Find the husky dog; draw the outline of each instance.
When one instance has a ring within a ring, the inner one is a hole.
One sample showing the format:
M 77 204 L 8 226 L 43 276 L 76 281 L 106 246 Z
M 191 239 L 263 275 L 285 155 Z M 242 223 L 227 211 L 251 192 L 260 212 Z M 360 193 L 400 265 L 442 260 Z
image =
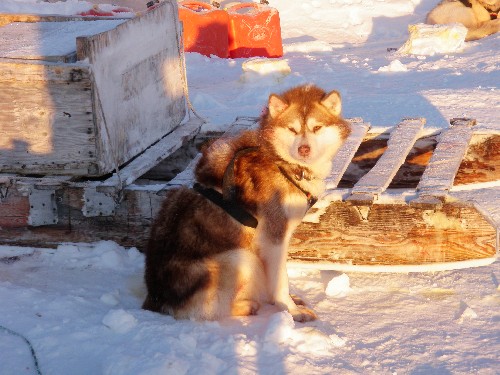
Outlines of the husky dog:
M 433 9 L 427 16 L 426 24 L 439 24 L 460 23 L 464 25 L 468 30 L 465 40 L 467 41 L 476 40 L 482 38 L 500 31 L 500 19 L 495 18 L 500 8 L 500 0 L 444 0 Z
M 304 305 L 299 298 L 290 296 L 286 269 L 287 247 L 294 230 L 316 198 L 324 192 L 324 179 L 330 172 L 333 157 L 351 131 L 349 125 L 341 116 L 341 98 L 337 90 L 326 93 L 314 85 L 304 85 L 287 91 L 281 95 L 270 94 L 267 110 L 262 116 L 258 130 L 244 132 L 235 138 L 220 138 L 205 149 L 195 171 L 199 185 L 192 189 L 184 187 L 170 190 L 153 225 L 146 253 L 145 278 L 148 294 L 142 308 L 182 318 L 214 320 L 228 316 L 255 315 L 262 303 L 273 303 L 283 310 L 288 310 L 296 321 L 307 321 L 316 319 L 315 313 Z

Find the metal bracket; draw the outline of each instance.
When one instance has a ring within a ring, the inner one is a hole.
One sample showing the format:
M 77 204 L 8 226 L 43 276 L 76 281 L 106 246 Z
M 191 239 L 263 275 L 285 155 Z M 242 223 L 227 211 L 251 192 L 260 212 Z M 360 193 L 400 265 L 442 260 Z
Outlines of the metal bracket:
M 110 216 L 114 215 L 117 204 L 115 199 L 112 194 L 103 193 L 96 190 L 96 187 L 87 187 L 84 191 L 84 205 L 82 209 L 82 212 L 85 217 Z
M 39 190 L 32 186 L 29 190 L 29 195 L 30 211 L 28 219 L 28 224 L 32 226 L 37 226 L 57 224 L 58 222 L 58 214 L 55 196 L 55 190 Z
M 12 183 L 9 177 L 0 177 L 0 201 L 4 200 L 7 196 L 9 188 L 10 187 Z

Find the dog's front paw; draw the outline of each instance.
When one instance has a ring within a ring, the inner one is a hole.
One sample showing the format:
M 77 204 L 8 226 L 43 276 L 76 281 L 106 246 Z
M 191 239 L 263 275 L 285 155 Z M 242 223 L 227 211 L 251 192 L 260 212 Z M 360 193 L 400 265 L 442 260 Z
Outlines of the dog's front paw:
M 302 298 L 294 294 L 290 294 L 290 296 L 293 301 L 296 305 L 304 305 L 305 307 L 306 303 L 302 300 Z
M 303 305 L 299 305 L 294 308 L 295 309 L 290 309 L 289 311 L 295 321 L 301 322 L 305 322 L 312 321 L 317 319 L 317 316 L 315 312 L 311 309 Z
M 231 315 L 234 316 L 240 316 L 257 315 L 257 311 L 259 310 L 260 306 L 258 302 L 250 300 L 241 300 L 233 302 L 233 304 L 231 310 Z

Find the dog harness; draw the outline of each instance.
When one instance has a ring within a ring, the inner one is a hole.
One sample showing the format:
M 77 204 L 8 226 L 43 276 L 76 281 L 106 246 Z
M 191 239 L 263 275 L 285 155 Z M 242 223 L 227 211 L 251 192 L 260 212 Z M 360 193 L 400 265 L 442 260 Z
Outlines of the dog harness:
M 236 189 L 234 183 L 234 164 L 236 159 L 242 155 L 257 149 L 259 147 L 251 147 L 238 150 L 226 168 L 223 178 L 223 192 L 222 194 L 212 188 L 207 188 L 198 183 L 194 184 L 193 189 L 218 206 L 243 225 L 252 228 L 256 228 L 258 224 L 258 220 L 236 201 Z
M 220 207 L 225 211 L 231 216 L 243 225 L 248 227 L 255 228 L 257 227 L 258 221 L 257 219 L 234 200 L 228 200 L 224 198 L 222 194 L 215 190 L 211 188 L 207 188 L 198 183 L 194 183 L 193 189 L 209 200 L 213 203 Z
M 236 201 L 236 188 L 234 182 L 234 165 L 237 158 L 247 153 L 258 149 L 260 147 L 251 147 L 238 150 L 226 168 L 223 178 L 222 194 L 212 188 L 205 187 L 198 183 L 194 184 L 193 189 L 218 206 L 243 225 L 252 228 L 256 228 L 258 224 L 258 220 Z M 309 209 L 317 202 L 318 198 L 303 188 L 298 184 L 297 179 L 291 176 L 282 166 L 278 166 L 280 173 L 290 182 L 306 196 L 308 205 L 307 209 Z M 301 174 L 298 178 L 299 181 L 304 178 L 304 171 L 302 170 Z

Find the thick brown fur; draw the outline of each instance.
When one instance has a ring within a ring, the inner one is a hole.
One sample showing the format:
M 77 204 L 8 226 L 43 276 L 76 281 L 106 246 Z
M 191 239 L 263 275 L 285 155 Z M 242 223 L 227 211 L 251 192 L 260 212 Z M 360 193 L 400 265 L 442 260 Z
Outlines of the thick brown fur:
M 177 318 L 218 319 L 225 316 L 255 314 L 262 303 L 273 303 L 290 312 L 296 321 L 315 320 L 316 314 L 290 297 L 286 267 L 287 248 L 290 237 L 309 207 L 305 190 L 318 197 L 324 190 L 324 179 L 330 171 L 332 159 L 350 131 L 349 125 L 340 116 L 340 96 L 335 90 L 327 94 L 316 86 L 308 85 L 292 89 L 281 95 L 272 94 L 269 99 L 269 110 L 262 118 L 258 130 L 244 132 L 234 138 L 221 138 L 205 149 L 196 169 L 196 179 L 204 185 L 221 191 L 224 172 L 239 150 L 254 147 L 247 152 L 239 154 L 234 161 L 234 186 L 237 202 L 258 219 L 257 229 L 245 227 L 219 207 L 191 189 L 181 188 L 170 191 L 153 225 L 147 250 L 145 278 L 148 292 L 143 308 L 170 314 Z
M 461 23 L 467 28 L 466 41 L 476 40 L 490 35 L 500 31 L 500 19 L 492 19 L 491 13 L 498 13 L 500 6 L 500 0 L 468 0 L 463 2 L 459 0 L 442 0 L 427 16 L 426 24 L 440 24 Z

